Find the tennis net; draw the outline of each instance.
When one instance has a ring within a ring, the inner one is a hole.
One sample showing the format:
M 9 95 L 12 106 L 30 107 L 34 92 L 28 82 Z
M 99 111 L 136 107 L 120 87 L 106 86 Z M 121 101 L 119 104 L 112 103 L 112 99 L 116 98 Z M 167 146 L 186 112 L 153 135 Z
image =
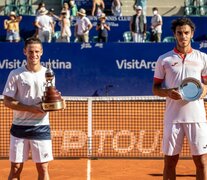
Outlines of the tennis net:
M 52 134 L 53 152 L 55 158 L 83 158 L 87 157 L 94 158 L 162 158 L 163 156 L 162 150 L 163 124 L 163 117 L 165 106 L 165 99 L 152 96 L 148 96 L 144 97 L 140 96 L 134 96 L 130 97 L 65 97 L 67 108 L 64 110 L 52 112 L 50 114 L 50 118 Z M 1 96 L 0 105 L 1 116 L 0 131 L 0 140 L 1 144 L 0 149 L 0 158 L 7 158 L 9 150 L 9 131 L 12 119 L 12 111 L 4 106 L 2 97 Z M 181 157 L 187 158 L 190 157 L 190 151 L 188 145 L 185 139 L 182 151 Z

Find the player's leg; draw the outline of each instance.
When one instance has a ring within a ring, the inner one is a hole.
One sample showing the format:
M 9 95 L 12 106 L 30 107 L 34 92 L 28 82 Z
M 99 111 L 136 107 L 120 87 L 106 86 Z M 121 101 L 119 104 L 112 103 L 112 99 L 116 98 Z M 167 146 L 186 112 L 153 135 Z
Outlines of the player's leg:
M 8 179 L 11 180 L 16 179 L 20 179 L 20 175 L 22 171 L 23 167 L 23 162 L 27 160 L 29 155 L 29 144 L 28 140 L 18 138 L 11 135 L 10 138 L 10 153 L 9 158 L 11 162 L 11 166 L 9 175 Z
M 184 132 L 182 128 L 181 124 L 166 124 L 164 125 L 163 142 L 163 152 L 165 155 L 164 160 L 164 164 L 163 179 L 165 180 L 169 179 L 172 180 L 176 178 L 176 167 L 179 157 L 179 153 L 181 152 L 184 138 Z
M 201 179 L 207 179 L 207 154 L 202 154 L 204 155 L 193 156 L 193 159 L 196 166 L 196 179 L 200 180 Z
M 51 140 L 30 140 L 31 149 L 32 153 L 32 158 L 35 163 L 36 161 L 36 166 L 38 174 L 38 180 L 49 180 L 49 176 L 48 163 L 49 161 L 53 160 L 52 149 L 52 144 Z
M 11 162 L 11 166 L 8 178 L 8 180 L 12 180 L 15 179 L 19 180 L 20 178 L 21 173 L 23 168 L 23 163 L 17 163 Z
M 205 122 L 203 123 L 193 123 L 187 124 L 185 128 L 186 134 L 186 136 L 190 145 L 191 153 L 193 157 L 194 162 L 196 167 L 196 175 L 197 179 L 207 179 L 207 123 Z
M 170 180 L 168 179 L 172 180 L 176 179 L 176 166 L 179 158 L 179 154 L 173 156 L 169 156 L 165 155 L 164 160 L 164 165 L 163 176 L 163 180 Z
M 36 163 L 36 166 L 38 174 L 38 180 L 49 180 L 50 178 L 49 177 L 48 162 L 43 162 L 45 163 Z

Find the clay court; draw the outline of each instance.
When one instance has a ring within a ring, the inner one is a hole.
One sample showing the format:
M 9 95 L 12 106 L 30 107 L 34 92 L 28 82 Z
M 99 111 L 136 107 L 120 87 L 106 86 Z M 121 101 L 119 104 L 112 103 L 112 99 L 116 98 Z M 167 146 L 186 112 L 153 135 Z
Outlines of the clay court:
M 88 179 L 95 180 L 139 180 L 161 180 L 162 176 L 163 160 L 132 160 L 134 159 L 129 160 L 125 160 L 115 159 L 116 160 L 107 159 L 91 160 L 91 168 L 90 177 L 86 177 L 89 172 L 87 172 L 87 159 L 77 159 L 75 160 L 55 160 L 51 162 L 50 167 L 50 172 L 51 180 L 90 180 Z M 195 169 L 192 160 L 180 160 L 177 167 L 177 179 L 184 180 L 191 180 L 195 179 Z M 30 160 L 25 163 L 25 165 L 22 174 L 22 180 L 37 180 L 37 175 L 36 170 L 33 162 Z M 8 160 L 0 160 L 0 180 L 6 180 L 9 172 L 9 167 L 10 165 Z
M 95 98 L 91 99 L 85 98 L 79 98 L 67 99 L 67 107 L 64 111 L 52 112 L 50 116 L 52 133 L 53 149 L 55 160 L 50 163 L 50 175 L 52 180 L 136 180 L 157 180 L 162 179 L 163 164 L 162 143 L 162 127 L 163 113 L 165 106 L 165 100 L 147 99 L 133 97 L 124 99 L 120 98 Z M 6 180 L 9 172 L 10 164 L 8 159 L 9 145 L 9 130 L 12 118 L 12 111 L 4 106 L 1 100 L 0 107 L 1 113 L 0 140 L 1 144 L 0 149 L 0 180 Z M 181 179 L 186 180 L 191 179 L 195 179 L 195 168 L 193 162 L 190 158 L 189 147 L 185 141 L 181 155 L 181 159 L 178 164 L 177 169 L 177 179 Z M 30 160 L 25 163 L 22 175 L 22 180 L 37 180 L 37 175 L 34 163 Z M 88 159 L 93 157 L 93 161 Z

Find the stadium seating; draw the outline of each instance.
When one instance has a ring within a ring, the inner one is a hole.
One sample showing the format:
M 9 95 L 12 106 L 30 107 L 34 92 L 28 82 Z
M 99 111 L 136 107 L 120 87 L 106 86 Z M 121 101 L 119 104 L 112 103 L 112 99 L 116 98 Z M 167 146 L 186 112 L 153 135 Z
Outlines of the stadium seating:
M 168 43 L 175 42 L 175 40 L 174 36 L 168 36 L 164 38 L 162 42 Z M 194 42 L 194 39 L 192 37 L 191 42 Z
M 123 34 L 124 42 L 131 42 L 132 40 L 132 36 L 130 31 L 125 31 Z
M 8 14 L 12 11 L 16 12 L 18 8 L 17 3 L 17 1 L 15 0 L 5 0 L 4 13 L 4 15 L 10 15 Z
M 185 0 L 184 4 L 185 4 L 184 10 L 184 14 L 188 16 L 206 16 L 207 14 L 207 0 Z
M 32 0 L 18 0 L 17 4 L 18 6 L 18 14 L 25 15 L 33 15 L 34 14 L 32 8 Z
M 201 6 L 200 9 L 200 15 L 202 16 L 206 16 L 207 14 L 207 5 L 203 5 L 205 6 Z
M 150 42 L 150 32 L 148 30 L 146 33 L 146 39 L 145 40 L 146 42 Z
M 202 16 L 207 16 L 207 0 L 199 0 L 199 14 Z
M 196 1 L 192 0 L 185 0 L 184 2 L 185 6 L 192 6 L 196 5 Z
M 200 15 L 200 8 L 196 6 L 186 6 L 184 12 L 185 15 L 190 16 L 196 15 Z
M 175 40 L 174 36 L 168 36 L 162 39 L 164 40 L 162 42 L 168 43 L 173 42 L 175 42 Z
M 53 35 L 52 40 L 53 42 L 57 42 L 57 41 L 59 38 L 61 34 L 61 31 L 56 31 Z
M 12 11 L 16 12 L 17 15 L 34 15 L 32 7 L 32 0 L 5 0 L 4 13 L 4 15 L 7 15 Z

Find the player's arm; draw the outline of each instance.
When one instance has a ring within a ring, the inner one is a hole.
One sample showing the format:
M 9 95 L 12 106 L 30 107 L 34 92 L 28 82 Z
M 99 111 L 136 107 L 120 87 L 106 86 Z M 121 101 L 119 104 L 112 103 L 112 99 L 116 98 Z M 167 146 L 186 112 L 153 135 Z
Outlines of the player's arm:
M 153 84 L 153 88 L 152 90 L 154 95 L 162 97 L 168 97 L 172 99 L 177 100 L 181 99 L 181 97 L 180 93 L 179 93 L 177 88 L 163 88 L 162 85 L 162 80 L 157 78 L 154 78 Z
M 33 113 L 45 113 L 43 109 L 42 109 L 40 104 L 38 105 L 26 105 L 18 101 L 13 98 L 8 96 L 4 96 L 4 105 L 9 108 L 14 110 L 21 111 L 27 111 Z

